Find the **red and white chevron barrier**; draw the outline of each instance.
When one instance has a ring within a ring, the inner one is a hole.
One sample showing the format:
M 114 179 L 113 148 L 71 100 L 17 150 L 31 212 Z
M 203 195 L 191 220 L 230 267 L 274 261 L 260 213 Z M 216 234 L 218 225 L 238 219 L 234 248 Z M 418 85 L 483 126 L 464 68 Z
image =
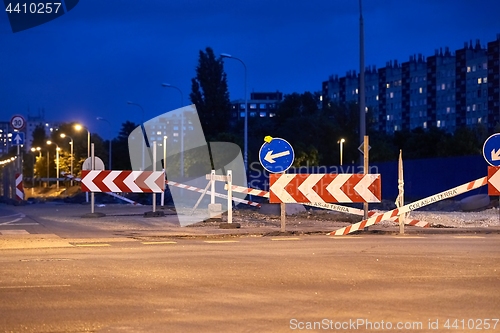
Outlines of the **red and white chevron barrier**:
M 16 195 L 16 199 L 20 201 L 24 200 L 23 178 L 23 175 L 19 173 L 15 174 L 15 179 Z
M 374 216 L 370 218 L 343 228 L 341 228 L 328 234 L 337 236 L 341 235 L 345 235 L 350 233 L 378 223 L 384 220 L 388 220 L 403 214 L 420 208 L 442 200 L 450 198 L 467 192 L 487 184 L 487 177 L 484 177 L 477 180 L 458 186 L 447 191 L 444 191 L 437 194 L 403 206 L 380 215 Z
M 210 190 L 205 191 L 205 190 L 189 185 L 179 183 L 166 180 L 166 184 L 180 188 L 200 193 L 212 194 Z M 259 203 L 254 202 L 234 197 L 232 199 L 233 201 L 245 204 L 256 207 L 261 207 L 261 204 Z M 229 198 L 227 197 L 229 196 L 220 193 L 214 192 L 214 196 L 225 199 Z
M 111 192 L 134 193 L 160 193 L 164 191 L 165 185 L 163 171 L 123 171 L 101 170 L 82 170 L 81 188 L 83 192 Z
M 304 205 L 319 208 L 341 212 L 360 216 L 364 216 L 364 210 L 359 209 L 340 205 L 336 204 L 326 203 L 316 203 L 301 203 Z M 231 189 L 235 192 L 253 195 L 262 197 L 269 198 L 269 192 L 245 187 L 242 186 L 232 185 Z M 419 220 L 408 218 L 404 220 L 406 225 L 421 227 L 425 228 L 431 225 L 427 222 Z M 369 211 L 368 214 L 369 217 L 381 215 L 384 214 L 377 212 L 373 211 Z M 396 216 L 389 219 L 392 221 L 395 221 L 399 218 Z M 227 190 L 227 185 L 225 185 L 225 189 Z
M 380 174 L 270 174 L 270 203 L 310 203 L 314 202 L 325 203 L 338 203 L 342 202 L 347 203 L 359 203 L 363 202 L 376 203 L 381 202 L 381 179 Z

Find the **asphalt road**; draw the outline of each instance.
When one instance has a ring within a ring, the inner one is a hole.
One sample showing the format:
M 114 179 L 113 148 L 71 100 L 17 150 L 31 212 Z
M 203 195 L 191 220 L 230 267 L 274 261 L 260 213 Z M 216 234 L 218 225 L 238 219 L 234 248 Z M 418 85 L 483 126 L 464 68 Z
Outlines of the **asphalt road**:
M 493 327 L 500 314 L 500 234 L 479 235 L 439 235 L 405 236 L 369 235 L 330 238 L 326 236 L 275 237 L 249 237 L 211 240 L 167 238 L 154 242 L 134 240 L 123 242 L 81 242 L 62 248 L 0 250 L 0 331 L 9 332 L 289 332 L 293 331 L 380 332 L 475 332 L 481 327 L 483 331 L 500 332 L 500 322 Z

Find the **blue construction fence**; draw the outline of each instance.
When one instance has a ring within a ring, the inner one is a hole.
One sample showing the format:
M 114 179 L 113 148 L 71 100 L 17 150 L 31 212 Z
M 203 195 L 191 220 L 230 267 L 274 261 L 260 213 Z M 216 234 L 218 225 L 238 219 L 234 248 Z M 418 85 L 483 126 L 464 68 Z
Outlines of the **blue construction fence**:
M 403 165 L 405 200 L 418 200 L 486 176 L 488 165 L 482 156 L 463 156 L 459 157 L 437 158 L 427 159 L 403 160 Z M 398 160 L 389 162 L 374 163 L 369 166 L 369 173 L 381 173 L 382 191 L 382 199 L 387 200 L 394 200 L 398 194 Z M 322 166 L 291 168 L 286 173 L 358 173 L 363 172 L 362 166 L 350 164 L 341 166 Z M 269 191 L 269 173 L 255 165 L 250 168 L 250 173 L 248 179 L 249 187 Z M 487 185 L 456 197 L 458 199 L 475 194 L 487 193 Z

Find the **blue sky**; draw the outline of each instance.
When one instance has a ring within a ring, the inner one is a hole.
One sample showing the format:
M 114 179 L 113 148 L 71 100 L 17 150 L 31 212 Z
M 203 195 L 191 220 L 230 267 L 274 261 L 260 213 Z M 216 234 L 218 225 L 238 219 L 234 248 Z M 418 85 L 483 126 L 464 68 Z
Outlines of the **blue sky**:
M 6 13 L 0 13 L 0 106 L 1 120 L 9 120 L 12 114 L 36 114 L 39 108 L 44 108 L 47 121 L 80 121 L 105 138 L 116 136 L 123 122 L 129 120 L 138 123 L 141 119 L 140 109 L 125 102 L 132 101 L 143 106 L 146 120 L 180 106 L 181 98 L 178 90 L 160 87 L 164 81 L 182 89 L 185 104 L 189 103 L 189 95 L 199 52 L 209 46 L 218 54 L 229 53 L 243 60 L 248 68 L 248 91 L 281 91 L 285 93 L 319 91 L 323 82 L 332 74 L 344 75 L 349 70 L 359 70 L 359 1 L 334 0 L 310 1 L 257 0 L 247 1 L 212 0 L 173 1 L 167 0 L 82 0 L 74 9 L 56 20 L 22 32 L 12 33 Z M 471 1 L 441 0 L 363 0 L 366 65 L 382 67 L 390 60 L 407 61 L 412 54 L 432 55 L 435 49 L 448 46 L 453 50 L 463 47 L 465 41 L 480 39 L 482 45 L 495 39 L 500 30 L 500 2 L 496 0 Z M 231 99 L 244 98 L 243 67 L 239 62 L 227 59 L 225 63 Z M 95 120 L 99 115 L 113 123 L 111 132 L 107 123 Z

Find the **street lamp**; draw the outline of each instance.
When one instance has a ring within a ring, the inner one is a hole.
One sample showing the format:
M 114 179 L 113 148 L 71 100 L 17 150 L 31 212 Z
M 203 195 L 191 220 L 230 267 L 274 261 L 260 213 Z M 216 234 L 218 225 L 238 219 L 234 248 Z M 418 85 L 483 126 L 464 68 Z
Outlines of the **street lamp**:
M 84 126 L 80 124 L 75 124 L 74 126 L 75 130 L 79 131 L 83 129 L 85 129 L 87 132 L 87 153 L 88 151 L 87 158 L 91 157 L 90 156 L 90 141 L 91 141 L 90 137 L 90 133 L 87 127 Z
M 222 58 L 228 58 L 240 61 L 244 68 L 244 92 L 245 106 L 244 129 L 244 160 L 245 170 L 248 171 L 248 114 L 247 95 L 246 91 L 247 83 L 247 68 L 244 62 L 240 59 L 229 54 L 225 53 L 220 54 Z
M 110 137 L 109 142 L 109 151 L 108 164 L 109 170 L 112 170 L 112 140 Z M 106 119 L 102 117 L 98 117 L 95 119 L 107 122 L 109 125 L 111 130 L 111 123 Z
M 71 177 L 72 177 L 70 183 L 72 187 L 73 185 L 73 177 L 74 179 L 73 170 L 73 162 L 74 158 L 73 157 L 74 141 L 72 137 L 67 135 L 61 132 L 60 137 L 63 138 L 67 137 L 71 139 L 70 144 L 70 161 L 71 161 L 70 165 L 70 169 Z
M 49 140 L 47 142 L 48 145 L 55 144 L 56 146 L 56 189 L 59 190 L 59 152 L 60 148 L 59 147 L 56 143 Z
M 180 149 L 181 153 L 180 168 L 181 178 L 183 178 L 184 174 L 184 112 L 182 112 L 181 115 L 181 127 L 180 125 L 181 131 L 181 136 L 180 141 L 181 147 Z M 162 87 L 171 88 L 173 88 L 179 91 L 181 98 L 181 107 L 184 105 L 183 100 L 183 94 L 180 88 L 177 87 L 173 85 L 166 83 L 162 83 Z
M 41 159 L 42 156 L 41 147 L 32 147 L 31 150 L 33 152 L 37 152 L 37 150 L 39 154 L 38 158 Z M 32 187 L 34 187 L 35 170 L 36 158 L 33 162 L 33 174 L 32 183 Z M 41 176 L 40 178 L 40 188 L 41 186 Z
M 340 166 L 344 165 L 343 164 L 343 145 L 345 141 L 346 140 L 342 138 L 336 143 L 339 143 L 340 147 Z
M 144 110 L 142 106 L 136 103 L 129 101 L 127 101 L 127 104 L 136 106 L 140 108 L 142 112 L 141 125 L 140 125 L 143 132 L 143 133 L 147 133 L 145 132 L 144 123 Z M 142 140 L 142 171 L 144 171 L 145 157 L 145 153 L 144 140 Z

